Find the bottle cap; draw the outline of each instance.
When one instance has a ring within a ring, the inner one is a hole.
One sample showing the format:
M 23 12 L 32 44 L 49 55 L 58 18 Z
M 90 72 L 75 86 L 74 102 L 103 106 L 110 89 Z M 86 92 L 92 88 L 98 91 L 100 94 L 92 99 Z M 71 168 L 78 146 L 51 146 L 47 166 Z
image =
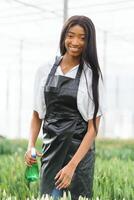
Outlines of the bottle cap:
M 36 151 L 34 147 L 32 147 L 31 150 L 31 156 L 34 158 L 36 158 Z

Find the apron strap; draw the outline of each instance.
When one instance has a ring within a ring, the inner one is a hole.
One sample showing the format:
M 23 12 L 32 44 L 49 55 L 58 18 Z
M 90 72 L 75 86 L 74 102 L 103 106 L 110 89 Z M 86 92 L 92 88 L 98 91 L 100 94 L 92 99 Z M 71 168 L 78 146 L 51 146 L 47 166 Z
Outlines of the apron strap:
M 58 56 L 60 57 L 56 56 L 54 64 L 50 72 L 50 75 L 54 75 L 56 71 L 56 70 L 60 63 L 63 57 L 64 56 Z M 83 67 L 83 64 L 81 60 L 80 62 L 76 76 L 76 79 L 79 79 L 81 75 Z
M 80 61 L 80 62 L 76 76 L 76 79 L 80 79 L 81 73 L 82 73 L 83 65 L 82 61 Z
M 48 75 L 45 86 L 45 88 L 48 83 L 51 78 L 51 82 L 53 78 L 57 68 L 62 59 L 62 56 L 58 57 L 59 56 L 56 56 L 55 61 L 52 68 L 51 69 L 49 74 Z
M 56 56 L 55 61 L 53 67 L 52 67 L 47 79 L 46 84 L 45 84 L 46 86 L 49 81 L 51 78 L 51 82 L 55 74 L 56 70 L 60 63 L 63 57 L 64 56 L 57 57 L 59 56 Z M 81 60 L 77 71 L 77 72 L 75 80 L 77 82 L 76 86 L 77 85 L 78 87 L 80 78 L 82 71 L 83 67 L 83 63 Z
M 63 57 L 64 56 L 57 57 L 59 56 L 56 56 L 54 64 L 49 74 L 52 75 L 54 75 L 58 66 L 60 63 Z

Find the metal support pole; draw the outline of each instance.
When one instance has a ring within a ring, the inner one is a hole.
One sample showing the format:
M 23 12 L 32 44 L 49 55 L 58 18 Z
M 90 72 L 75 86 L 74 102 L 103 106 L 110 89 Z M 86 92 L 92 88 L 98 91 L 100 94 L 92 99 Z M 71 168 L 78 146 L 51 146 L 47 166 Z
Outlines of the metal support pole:
M 64 0 L 64 4 L 63 15 L 63 24 L 65 22 L 68 16 L 68 0 Z
M 19 99 L 18 114 L 18 133 L 17 137 L 18 135 L 20 139 L 21 137 L 21 130 L 22 116 L 21 118 L 22 112 L 21 113 L 22 109 L 22 81 L 23 77 L 22 70 L 23 65 L 22 67 L 23 63 L 23 40 L 21 40 L 20 43 L 20 54 L 19 59 L 20 57 L 19 62 Z
M 107 77 L 107 72 L 106 74 L 107 70 L 106 68 L 107 66 L 107 54 L 106 56 L 107 52 L 107 31 L 103 31 L 103 68 L 104 82 L 105 92 L 107 92 L 107 79 L 106 81 Z M 106 120 L 104 116 L 103 121 L 103 128 L 102 133 L 103 131 L 103 136 L 107 135 L 106 134 Z M 106 102 L 106 97 L 107 99 L 106 93 L 105 96 L 104 94 L 105 98 L 104 102 Z

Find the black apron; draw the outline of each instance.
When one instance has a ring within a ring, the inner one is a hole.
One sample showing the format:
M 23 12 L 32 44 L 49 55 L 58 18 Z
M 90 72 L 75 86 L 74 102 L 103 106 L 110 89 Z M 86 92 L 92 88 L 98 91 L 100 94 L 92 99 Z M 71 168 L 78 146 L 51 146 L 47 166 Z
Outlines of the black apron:
M 43 156 L 41 160 L 41 195 L 46 194 L 50 194 L 55 187 L 55 182 L 54 178 L 57 172 L 65 166 L 70 160 L 73 156 L 77 150 L 84 136 L 87 131 L 88 122 L 83 119 L 77 107 L 77 93 L 81 75 L 82 71 L 82 64 L 80 64 L 76 75 L 75 79 L 59 75 L 55 75 L 56 70 L 62 58 L 57 59 L 50 72 L 47 79 L 45 87 L 44 92 L 46 107 L 46 113 L 43 125 L 43 135 L 44 139 L 43 148 Z M 72 199 L 77 200 L 80 195 L 85 196 L 89 198 L 92 197 L 92 191 L 94 170 L 95 156 L 95 144 L 94 142 L 91 148 L 76 168 L 71 184 L 68 189 L 71 193 Z

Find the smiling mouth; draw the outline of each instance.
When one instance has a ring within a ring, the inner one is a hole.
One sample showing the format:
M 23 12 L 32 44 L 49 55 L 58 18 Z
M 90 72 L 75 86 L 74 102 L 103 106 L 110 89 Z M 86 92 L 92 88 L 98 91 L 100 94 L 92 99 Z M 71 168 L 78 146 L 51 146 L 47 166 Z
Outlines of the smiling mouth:
M 69 49 L 73 52 L 79 52 L 80 50 L 80 48 L 73 47 L 69 47 Z

